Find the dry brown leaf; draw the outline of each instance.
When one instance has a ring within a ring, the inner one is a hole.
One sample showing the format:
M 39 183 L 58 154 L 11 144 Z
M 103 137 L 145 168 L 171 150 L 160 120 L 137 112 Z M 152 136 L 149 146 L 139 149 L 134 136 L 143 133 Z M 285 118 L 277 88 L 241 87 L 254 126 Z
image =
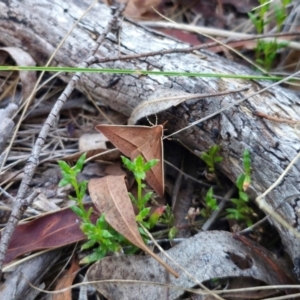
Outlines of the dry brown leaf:
M 33 58 L 26 52 L 20 48 L 12 47 L 4 47 L 0 48 L 0 55 L 3 59 L 3 56 L 8 54 L 16 63 L 19 66 L 36 66 L 36 64 Z M 26 100 L 30 95 L 35 85 L 36 81 L 36 72 L 34 71 L 27 71 L 23 70 L 25 71 L 19 71 L 20 77 L 22 84 L 22 92 L 23 100 Z M 4 61 L 1 59 L 2 63 L 1 63 L 3 66 Z
M 170 256 L 187 271 L 201 282 L 217 278 L 224 278 L 229 277 L 234 278 L 251 277 L 271 285 L 283 284 L 282 279 L 271 269 L 268 261 L 259 256 L 253 250 L 234 238 L 230 232 L 220 231 L 204 231 L 184 241 L 167 251 Z M 182 272 L 179 279 L 168 277 L 163 268 L 154 260 L 150 257 L 136 256 L 121 256 L 119 257 L 107 257 L 90 267 L 87 273 L 87 278 L 89 281 L 112 280 L 133 280 L 136 282 L 130 283 L 100 283 L 93 284 L 98 291 L 110 300 L 117 299 L 127 300 L 140 299 L 162 299 L 162 295 L 169 294 L 168 300 L 177 299 L 184 293 L 184 290 L 170 288 L 169 285 L 187 288 L 191 288 L 197 285 L 192 279 Z M 270 252 L 259 246 L 264 250 L 267 256 L 280 266 L 284 261 L 274 258 Z M 149 281 L 167 285 L 165 286 L 152 285 Z M 288 277 L 291 275 L 286 267 L 284 271 Z M 148 281 L 147 285 L 139 281 Z M 289 280 L 286 284 L 291 284 Z
M 66 272 L 62 278 L 60 278 L 55 288 L 55 290 L 60 290 L 71 286 L 77 274 L 77 272 L 80 268 L 78 264 L 74 258 L 70 267 L 67 272 Z M 73 290 L 69 289 L 66 291 L 62 292 L 58 294 L 53 294 L 51 299 L 54 300 L 72 300 L 72 291 Z
M 144 243 L 140 235 L 136 222 L 134 211 L 124 180 L 124 175 L 120 176 L 108 176 L 98 179 L 91 179 L 88 184 L 88 187 L 92 201 L 98 210 L 104 213 L 106 221 L 118 232 L 124 236 L 129 241 L 136 246 L 143 250 L 154 258 L 176 277 L 180 276 L 159 257 L 150 250 Z
M 147 116 L 155 114 L 168 109 L 173 106 L 176 106 L 185 101 L 191 99 L 195 99 L 203 97 L 203 94 L 191 94 L 180 90 L 176 90 L 164 89 L 161 88 L 156 90 L 149 99 L 140 103 L 133 111 L 128 121 L 128 125 L 132 125 L 136 123 L 140 119 Z
M 147 161 L 154 159 L 159 159 L 159 162 L 146 173 L 146 180 L 149 184 L 157 193 L 160 197 L 164 194 L 164 190 L 163 149 L 162 134 L 163 136 L 163 126 L 161 125 L 151 126 L 153 127 L 143 126 L 101 125 L 96 126 L 95 128 L 102 133 L 125 155 L 133 159 L 140 155 Z
M 80 229 L 77 216 L 69 207 L 53 213 L 46 214 L 34 220 L 17 226 L 12 236 L 5 259 L 5 264 L 7 264 L 20 255 L 34 251 L 45 249 L 52 249 L 62 247 L 86 239 L 86 237 Z M 91 207 L 93 207 L 95 213 L 92 214 L 91 219 L 92 222 L 96 222 L 99 213 L 94 206 L 88 205 L 86 203 L 85 208 L 87 210 Z
M 132 125 L 136 123 L 140 119 L 147 116 L 166 110 L 172 106 L 176 106 L 185 101 L 193 99 L 198 99 L 210 97 L 219 96 L 241 91 L 249 88 L 249 85 L 242 88 L 235 90 L 230 90 L 222 92 L 217 92 L 198 94 L 192 94 L 179 90 L 161 89 L 157 89 L 148 100 L 141 102 L 133 111 L 128 121 L 128 125 Z

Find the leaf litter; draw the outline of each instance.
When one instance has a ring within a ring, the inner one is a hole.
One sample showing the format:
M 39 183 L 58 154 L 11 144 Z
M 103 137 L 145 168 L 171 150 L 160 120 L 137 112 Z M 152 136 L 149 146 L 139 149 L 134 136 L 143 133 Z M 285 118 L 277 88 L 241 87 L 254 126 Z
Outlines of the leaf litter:
M 124 175 L 120 176 L 108 176 L 98 179 L 91 179 L 88 184 L 88 188 L 93 202 L 97 209 L 105 214 L 105 220 L 118 232 L 134 245 L 143 250 L 158 261 L 171 273 L 177 278 L 179 275 L 146 246 L 142 239 L 137 226 L 135 215 L 132 203 L 128 195 L 128 194 L 124 179 Z
M 233 238 L 233 234 L 223 231 L 208 231 L 206 232 L 201 232 L 190 238 L 180 243 L 166 252 L 183 268 L 190 273 L 201 282 L 217 278 L 234 277 L 232 278 L 251 277 L 260 280 L 270 285 L 283 284 L 275 272 L 270 272 L 270 268 L 266 261 L 260 257 L 250 248 Z M 183 273 L 181 273 L 178 279 L 168 275 L 165 269 L 150 257 L 140 256 L 132 256 L 107 257 L 91 266 L 86 274 L 89 281 L 100 281 L 92 284 L 99 292 L 109 299 L 135 300 L 136 299 L 162 299 L 163 295 L 168 294 L 170 299 L 175 299 L 183 294 L 185 289 L 193 288 L 197 284 Z M 100 280 L 114 280 L 114 283 L 101 283 Z M 131 280 L 135 282 L 122 283 L 117 280 Z M 283 264 L 278 259 L 272 258 L 278 264 Z M 284 271 L 287 275 L 292 276 L 285 268 Z M 272 257 L 272 253 L 268 252 L 269 257 Z M 158 254 L 164 260 L 163 254 Z M 170 263 L 171 266 L 175 267 L 174 263 Z M 285 283 L 291 284 L 292 280 Z
M 7 264 L 20 255 L 34 251 L 45 249 L 52 249 L 65 246 L 85 239 L 86 238 L 79 227 L 78 217 L 68 208 L 62 209 L 53 213 L 46 214 L 28 223 L 18 225 L 14 233 L 7 252 L 5 263 Z M 92 214 L 92 220 L 96 221 L 99 216 L 98 214 Z M 87 210 L 91 205 L 86 205 Z

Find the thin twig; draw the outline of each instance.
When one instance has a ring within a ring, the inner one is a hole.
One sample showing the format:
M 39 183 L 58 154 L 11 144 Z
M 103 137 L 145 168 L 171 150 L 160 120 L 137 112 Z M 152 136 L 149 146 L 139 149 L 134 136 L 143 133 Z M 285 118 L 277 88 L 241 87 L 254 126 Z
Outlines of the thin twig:
M 176 204 L 178 198 L 178 194 L 181 186 L 182 180 L 182 175 L 183 163 L 184 159 L 183 159 L 181 167 L 181 172 L 178 172 L 173 189 L 172 198 L 172 212 L 174 212 L 174 208 Z
M 257 36 L 241 32 L 239 32 L 217 29 L 219 28 L 212 28 L 185 24 L 173 23 L 162 21 L 143 21 L 138 23 L 144 26 L 159 28 L 183 29 L 187 31 L 194 32 L 198 32 L 196 33 L 202 34 L 220 37 L 230 39 L 230 43 L 232 43 L 232 39 L 235 39 L 234 43 L 247 41 Z M 281 43 L 283 42 L 287 43 L 288 48 L 300 50 L 300 43 L 298 42 L 289 41 L 284 39 L 277 39 L 277 43 Z M 265 37 L 260 37 L 260 41 L 261 40 L 268 42 L 274 41 L 274 39 L 270 39 L 270 36 L 266 35 L 262 35 Z M 276 34 L 276 37 L 283 37 L 288 36 L 286 32 Z
M 294 120 L 282 118 L 274 116 L 269 115 L 262 112 L 256 111 L 253 114 L 259 117 L 273 121 L 283 123 L 291 124 L 293 125 L 300 124 L 300 120 Z
M 155 51 L 146 53 L 129 55 L 101 58 L 103 57 L 98 57 L 95 63 L 101 63 L 119 61 L 149 57 L 158 55 L 162 55 L 178 53 L 190 53 L 193 51 L 208 49 L 212 47 L 214 47 L 221 44 L 224 45 L 230 45 L 231 43 L 235 43 L 236 41 L 240 41 L 240 39 L 227 39 L 229 40 L 215 42 L 204 44 L 199 45 L 191 47 L 171 49 Z M 273 33 L 275 34 L 271 34 L 257 35 L 249 38 L 243 39 L 241 40 L 243 41 L 254 40 L 260 39 L 266 37 L 276 37 L 281 36 L 284 34 L 277 34 Z M 298 36 L 300 35 L 300 32 L 289 32 L 284 35 Z
M 210 188 L 211 187 L 216 187 L 213 185 L 208 183 L 195 178 L 188 174 L 184 172 L 168 161 L 164 159 L 164 163 L 165 163 L 170 166 L 174 169 L 180 173 L 184 175 L 185 178 L 188 178 L 202 185 Z
M 260 208 L 267 214 L 269 214 L 272 218 L 278 222 L 292 233 L 299 239 L 300 239 L 300 233 L 291 226 L 290 225 L 286 220 L 277 213 L 266 203 L 265 199 L 266 195 L 270 193 L 275 187 L 277 187 L 292 167 L 300 158 L 300 151 L 289 164 L 287 167 L 278 178 L 265 192 L 258 196 L 255 200 Z
M 228 201 L 231 197 L 235 191 L 236 189 L 237 188 L 233 185 L 230 189 L 226 194 L 224 198 L 218 205 L 218 209 L 213 212 L 209 218 L 203 225 L 201 229 L 204 231 L 209 230 L 212 224 L 216 219 L 223 209 Z

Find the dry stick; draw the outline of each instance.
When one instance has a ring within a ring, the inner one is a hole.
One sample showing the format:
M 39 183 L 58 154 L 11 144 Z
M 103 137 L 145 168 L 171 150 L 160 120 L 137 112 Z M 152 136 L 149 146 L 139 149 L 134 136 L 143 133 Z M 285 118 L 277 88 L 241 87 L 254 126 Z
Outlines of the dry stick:
M 295 125 L 299 124 L 300 122 L 299 120 L 294 120 L 282 118 L 265 114 L 265 113 L 257 111 L 256 110 L 253 114 L 259 117 L 267 119 L 271 121 L 273 121 L 277 122 L 290 124 Z
M 141 284 L 149 286 L 150 285 L 161 287 L 171 288 L 175 290 L 179 290 L 183 291 L 197 294 L 202 295 L 211 294 L 212 292 L 208 293 L 209 292 L 202 292 L 201 290 L 197 289 L 186 288 L 181 286 L 168 284 L 157 282 L 152 281 L 132 280 L 114 279 L 104 280 L 86 281 L 75 284 L 58 290 L 52 291 L 48 291 L 35 286 L 23 275 L 21 276 L 26 280 L 30 287 L 43 293 L 53 295 L 65 292 L 71 289 L 78 288 L 85 285 L 95 285 L 99 283 L 106 284 Z M 215 290 L 214 292 L 216 295 L 218 294 L 231 292 L 231 290 Z M 274 289 L 275 286 L 261 286 L 260 289 Z M 295 285 L 286 285 L 282 287 L 284 288 L 296 288 Z M 248 290 L 252 291 L 253 290 L 242 288 L 244 289 L 235 289 L 232 291 L 242 292 L 240 291 Z M 281 288 L 280 286 L 277 288 Z
M 237 234 L 242 235 L 243 235 L 252 231 L 253 229 L 254 228 L 260 225 L 269 219 L 270 219 L 271 216 L 270 215 L 266 215 L 266 216 L 252 225 L 242 230 L 237 232 Z M 297 196 L 300 196 L 300 194 L 294 194 L 294 195 L 286 197 L 275 209 L 272 209 L 273 212 L 276 212 L 279 207 L 285 202 L 287 202 L 291 199 Z
M 300 239 L 300 233 L 296 230 L 286 221 L 268 205 L 265 200 L 266 195 L 271 192 L 274 188 L 278 186 L 284 177 L 300 157 L 300 151 L 294 158 L 283 172 L 278 178 L 265 192 L 258 196 L 255 200 L 260 208 L 266 213 L 270 215 L 271 217 L 277 221 L 283 226 L 288 229 L 292 233 L 299 239 Z
M 196 30 L 195 33 L 197 33 L 203 36 L 211 39 L 216 42 L 223 47 L 224 47 L 229 50 L 236 54 L 238 56 L 242 58 L 257 69 L 261 71 L 263 73 L 267 73 L 263 68 L 255 63 L 250 59 L 243 55 L 238 51 L 230 46 L 225 44 L 225 43 L 220 42 L 218 39 L 204 33 L 198 30 Z M 153 8 L 154 11 L 160 16 L 170 22 L 174 24 L 176 24 L 176 22 L 166 17 L 159 12 Z M 181 25 L 184 30 L 185 26 L 183 24 Z
M 104 280 L 88 281 L 75 284 L 59 290 L 51 291 L 47 291 L 35 286 L 23 275 L 23 277 L 28 283 L 32 288 L 46 294 L 56 294 L 60 293 L 76 288 L 80 287 L 84 285 L 95 285 L 99 283 L 106 284 L 104 283 L 111 284 L 133 284 L 154 285 L 160 287 L 166 287 L 171 288 L 175 290 L 180 290 L 201 295 L 211 294 L 211 291 L 207 292 L 197 289 L 187 288 L 176 285 L 165 284 L 163 283 L 151 281 L 133 280 L 114 279 Z M 300 285 L 293 285 L 274 285 L 262 286 L 250 288 L 245 288 L 222 290 L 213 290 L 214 295 L 230 293 L 234 292 L 255 291 L 259 290 L 282 289 L 299 289 Z M 295 297 L 296 296 L 300 296 L 300 293 L 297 294 L 289 295 L 288 294 L 289 298 L 286 296 L 264 299 L 265 300 L 272 300 L 291 299 L 291 296 Z
M 179 29 L 191 32 L 196 32 L 200 34 L 204 34 L 208 36 L 220 37 L 225 38 L 232 38 L 239 39 L 250 38 L 256 35 L 244 33 L 219 29 L 194 25 L 190 25 L 178 23 L 170 23 L 169 19 L 165 19 L 169 22 L 163 21 L 145 21 L 139 22 L 140 25 L 148 27 L 155 28 Z M 300 43 L 298 42 L 289 41 L 284 39 L 277 39 L 277 43 L 281 43 L 284 42 L 289 44 L 286 47 L 297 50 L 300 50 Z M 274 39 L 267 38 L 262 41 L 270 42 L 274 41 Z M 280 36 L 284 36 L 286 33 L 280 33 Z
M 219 40 L 198 30 L 195 30 L 195 32 L 204 36 L 211 39 L 219 45 L 220 45 L 235 53 L 238 57 L 239 56 L 249 63 L 249 64 L 253 66 L 259 70 L 263 73 L 268 74 L 266 70 L 265 70 L 260 66 L 255 63 L 250 59 L 240 53 L 240 52 Z M 177 23 L 170 19 L 166 17 L 152 7 L 153 10 L 160 16 L 170 22 L 174 24 L 178 24 Z M 184 30 L 185 25 L 181 25 Z M 277 39 L 273 40 L 276 41 L 276 40 Z
M 181 172 L 178 172 L 177 177 L 175 181 L 175 182 L 172 195 L 172 212 L 174 212 L 174 209 L 178 198 L 178 194 L 181 186 L 182 181 L 183 171 L 182 173 L 184 159 L 183 159 L 181 167 Z
M 177 53 L 189 53 L 193 51 L 207 49 L 222 44 L 222 45 L 226 45 L 231 43 L 235 43 L 237 41 L 247 41 L 259 39 L 266 37 L 290 36 L 299 36 L 300 32 L 290 32 L 285 34 L 279 33 L 259 35 L 243 39 L 227 39 L 223 41 L 214 42 L 205 44 L 203 44 L 191 47 L 171 49 L 166 50 L 162 50 L 139 54 L 128 55 L 112 57 L 111 58 L 107 57 L 103 58 L 97 57 L 95 57 L 95 63 L 102 63 L 109 62 L 126 60 L 131 59 L 135 59 L 153 56 L 160 55 L 172 54 Z
M 210 188 L 211 187 L 215 187 L 214 185 L 210 184 L 208 184 L 208 183 L 195 178 L 192 176 L 186 173 L 165 159 L 164 158 L 164 163 L 168 165 L 180 173 L 186 178 L 190 178 L 189 179 L 202 185 Z
M 224 198 L 218 205 L 218 207 L 211 215 L 206 221 L 203 225 L 201 229 L 203 231 L 208 231 L 211 226 L 223 209 L 228 201 L 232 196 L 236 189 L 235 185 L 234 187 L 233 185 L 226 194 Z
M 39 159 L 38 159 L 41 149 L 44 145 L 45 139 L 49 131 L 62 107 L 74 89 L 78 81 L 81 77 L 82 73 L 76 72 L 62 94 L 58 99 L 43 126 L 32 150 L 32 153 L 24 169 L 24 177 L 21 183 L 16 199 L 16 203 L 12 211 L 11 215 L 3 232 L 0 245 L 0 278 L 2 274 L 2 268 L 6 252 L 14 230 L 19 220 L 27 208 L 32 202 L 34 198 L 23 199 L 27 191 L 35 170 L 39 163 Z M 106 28 L 97 41 L 96 45 L 92 51 L 93 56 L 99 47 L 118 20 L 125 7 L 124 5 L 120 5 L 116 10 Z M 88 67 L 93 60 L 86 59 L 82 64 L 82 67 Z

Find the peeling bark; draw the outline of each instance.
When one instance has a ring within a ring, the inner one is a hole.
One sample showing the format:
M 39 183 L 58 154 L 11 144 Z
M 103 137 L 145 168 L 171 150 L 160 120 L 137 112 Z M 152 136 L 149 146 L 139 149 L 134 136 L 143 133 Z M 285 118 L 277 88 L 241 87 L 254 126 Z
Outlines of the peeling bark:
M 221 145 L 224 159 L 220 167 L 222 172 L 233 181 L 243 171 L 242 154 L 245 148 L 250 149 L 252 161 L 252 184 L 249 192 L 253 198 L 264 191 L 276 180 L 300 149 L 299 132 L 296 126 L 262 119 L 253 114 L 257 111 L 299 121 L 300 107 L 297 95 L 281 87 L 274 87 L 268 91 L 254 97 L 178 135 L 181 140 L 194 149 L 204 150 L 216 143 Z M 190 123 L 234 102 L 253 92 L 272 84 L 266 81 L 235 79 L 152 76 L 130 75 L 121 75 L 121 79 L 113 86 L 109 88 L 109 83 L 113 77 L 111 74 L 85 74 L 77 87 L 84 92 L 88 91 L 92 97 L 115 110 L 129 116 L 134 108 L 143 100 L 147 99 L 160 87 L 193 93 L 207 93 L 239 88 L 243 85 L 251 84 L 250 90 L 242 93 L 198 100 L 191 100 L 186 103 L 170 109 L 159 116 L 161 121 L 168 120 L 168 132 L 172 132 L 184 127 Z M 61 40 L 90 3 L 86 0 L 77 1 L 73 0 L 65 2 L 60 1 L 34 0 L 26 1 L 12 0 L 0 2 L 0 42 L 6 46 L 20 47 L 28 52 L 35 58 L 38 65 L 44 65 Z M 119 61 L 102 64 L 97 66 L 103 68 L 134 69 L 189 72 L 218 73 L 249 75 L 255 73 L 249 69 L 206 51 L 188 54 L 173 54 L 129 61 Z M 96 39 L 103 30 L 110 18 L 110 9 L 98 3 L 93 10 L 81 21 L 57 53 L 52 65 L 57 66 L 76 66 L 88 56 L 90 50 L 95 44 Z M 173 48 L 181 48 L 185 45 L 127 21 L 123 21 L 120 50 L 121 55 L 134 54 Z M 281 184 L 267 196 L 266 201 L 290 224 L 300 230 L 295 211 L 295 204 L 283 202 L 287 197 L 300 193 L 299 176 L 300 162 L 297 162 Z M 294 260 L 300 257 L 300 242 L 286 229 L 274 222 L 280 234 L 287 251 Z M 117 56 L 119 51 L 117 37 L 111 33 L 98 51 L 99 55 L 106 57 Z M 68 82 L 72 74 L 61 74 L 60 78 Z

